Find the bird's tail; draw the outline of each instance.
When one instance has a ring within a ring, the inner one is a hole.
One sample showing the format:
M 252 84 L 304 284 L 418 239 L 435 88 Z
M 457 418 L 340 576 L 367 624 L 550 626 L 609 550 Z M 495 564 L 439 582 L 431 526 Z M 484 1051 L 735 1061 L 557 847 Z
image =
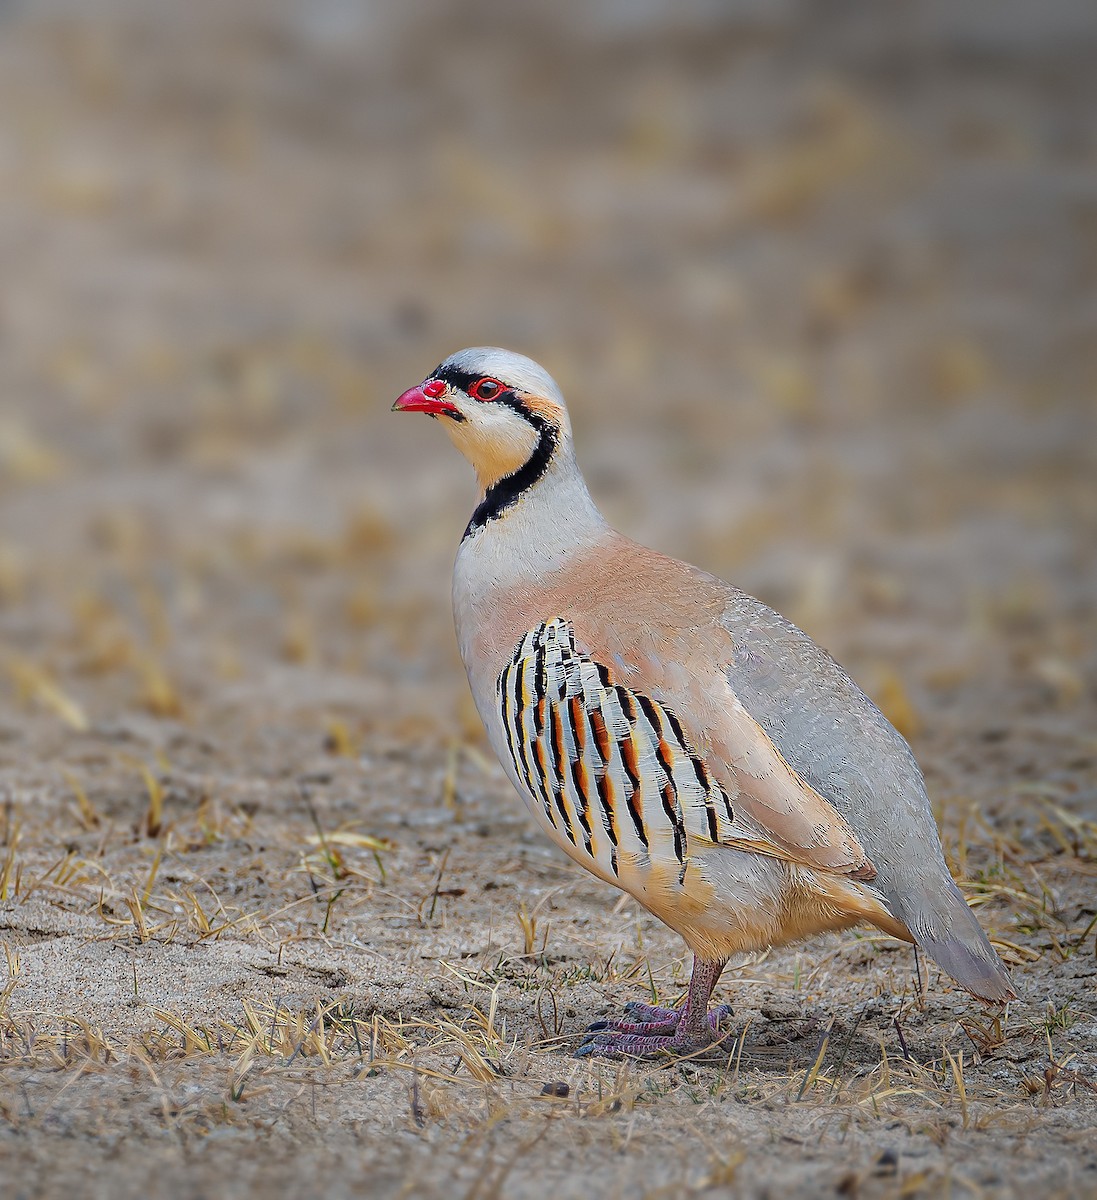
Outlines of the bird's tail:
M 906 895 L 894 898 L 893 909 L 910 931 L 918 945 L 951 977 L 974 995 L 988 1001 L 1003 1002 L 1016 998 L 1008 973 L 975 916 L 951 878 L 946 877 L 934 890 L 933 896 Z

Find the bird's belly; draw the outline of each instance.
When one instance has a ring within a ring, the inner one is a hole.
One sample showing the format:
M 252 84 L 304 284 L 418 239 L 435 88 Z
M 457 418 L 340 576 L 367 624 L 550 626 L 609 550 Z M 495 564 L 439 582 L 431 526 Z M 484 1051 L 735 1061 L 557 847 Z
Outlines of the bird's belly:
M 687 855 L 684 863 L 618 850 L 610 866 L 609 856 L 571 841 L 547 814 L 541 801 L 516 779 L 516 787 L 537 824 L 566 855 L 596 877 L 623 890 L 685 940 L 692 952 L 712 961 L 794 942 L 820 933 L 844 929 L 875 917 L 857 888 L 847 888 L 846 882 L 752 853 L 709 844 Z
M 783 862 L 711 845 L 696 853 L 686 853 L 683 861 L 619 847 L 611 855 L 609 843 L 592 828 L 591 846 L 582 837 L 571 840 L 567 825 L 516 779 L 517 790 L 540 829 L 572 860 L 601 880 L 623 890 L 687 941 L 693 952 L 716 959 L 790 940 L 785 934 L 790 925 L 802 925 L 802 920 L 792 919 L 792 890 L 789 870 Z M 826 919 L 818 928 L 834 928 Z M 792 936 L 806 936 L 814 928 Z

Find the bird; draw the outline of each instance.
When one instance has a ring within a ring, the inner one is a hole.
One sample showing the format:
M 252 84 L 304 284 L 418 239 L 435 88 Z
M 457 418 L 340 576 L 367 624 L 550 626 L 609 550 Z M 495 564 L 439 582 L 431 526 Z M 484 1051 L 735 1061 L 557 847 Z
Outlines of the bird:
M 569 415 L 560 389 L 542 365 L 522 355 L 492 346 L 459 350 L 394 402 L 393 411 L 423 413 L 438 421 L 477 474 L 480 496 L 457 550 L 451 590 L 456 633 L 473 698 L 491 747 L 537 824 L 564 853 L 595 876 L 625 892 L 684 939 L 694 958 L 688 989 L 679 1007 L 630 1003 L 621 1018 L 591 1023 L 576 1054 L 616 1058 L 697 1053 L 718 1038 L 731 1008 L 709 1002 L 729 959 L 865 923 L 921 948 L 950 977 L 980 999 L 1001 1004 L 1015 998 L 1008 973 L 949 872 L 923 778 L 909 745 L 841 666 L 786 617 L 714 575 L 643 546 L 611 528 L 595 505 L 576 461 Z

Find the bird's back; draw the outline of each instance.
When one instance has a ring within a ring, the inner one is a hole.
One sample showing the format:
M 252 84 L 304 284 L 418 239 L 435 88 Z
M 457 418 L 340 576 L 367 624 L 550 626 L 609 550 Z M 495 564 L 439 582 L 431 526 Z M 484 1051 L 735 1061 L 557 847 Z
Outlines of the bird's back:
M 923 778 L 908 744 L 844 670 L 801 629 L 753 597 L 728 586 L 728 604 L 721 621 L 733 644 L 724 669 L 732 690 L 796 772 L 836 807 L 854 830 L 877 870 L 876 885 L 890 897 L 923 874 L 936 878 L 947 872 Z
M 837 662 L 791 622 L 751 596 L 729 586 L 729 602 L 722 621 L 735 647 L 725 669 L 733 691 L 797 773 L 835 807 L 851 826 L 878 872 L 872 884 L 884 895 L 890 911 L 904 923 L 927 953 L 958 981 L 988 999 L 1007 999 L 1012 993 L 1006 972 L 947 869 L 923 776 L 907 742 Z

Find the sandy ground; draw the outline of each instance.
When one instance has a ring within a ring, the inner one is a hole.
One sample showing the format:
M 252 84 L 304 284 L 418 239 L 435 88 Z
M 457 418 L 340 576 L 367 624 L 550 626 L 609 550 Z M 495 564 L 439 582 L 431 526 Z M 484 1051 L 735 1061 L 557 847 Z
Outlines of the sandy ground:
M 1086 4 L 989 5 L 770 5 L 558 5 L 538 19 L 505 5 L 363 7 L 332 0 L 309 6 L 16 3 L 0 7 L 0 1175 L 3 1196 L 736 1196 L 1097 1195 L 1097 141 L 1096 25 Z M 633 536 L 704 565 L 784 610 L 841 659 L 910 738 L 926 773 L 953 868 L 1011 969 L 1020 998 L 1004 1015 L 980 1007 L 897 943 L 865 931 L 816 941 L 729 969 L 719 994 L 736 1008 L 726 1043 L 696 1061 L 638 1066 L 570 1058 L 584 1025 L 634 999 L 680 997 L 690 964 L 674 936 L 546 846 L 486 751 L 452 641 L 449 564 L 474 496 L 469 473 L 435 426 L 388 413 L 392 398 L 461 344 L 513 345 L 548 364 L 570 397 L 582 463 L 609 517 Z

